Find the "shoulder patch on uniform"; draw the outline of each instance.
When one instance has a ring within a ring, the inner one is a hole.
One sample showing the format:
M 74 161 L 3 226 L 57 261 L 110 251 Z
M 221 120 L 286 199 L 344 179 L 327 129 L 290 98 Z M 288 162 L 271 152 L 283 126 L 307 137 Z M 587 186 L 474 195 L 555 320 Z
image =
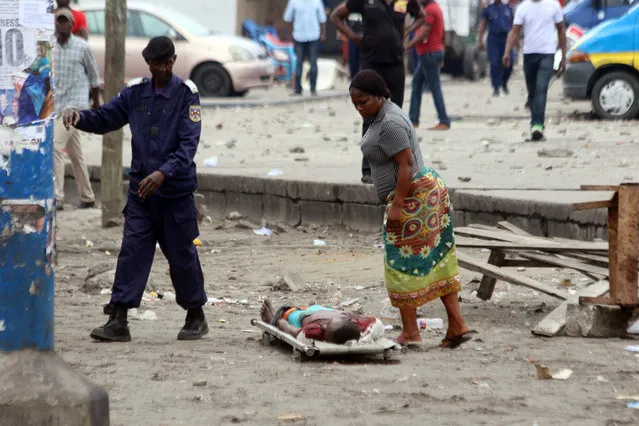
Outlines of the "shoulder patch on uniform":
M 142 77 L 138 78 L 136 78 L 132 80 L 131 80 L 127 83 L 127 87 L 133 87 L 144 83 L 148 80 L 146 78 Z
M 192 80 L 188 79 L 186 80 L 183 81 L 183 82 L 190 90 L 192 94 L 196 94 L 199 93 L 198 89 L 194 82 Z
M 189 108 L 189 117 L 191 121 L 196 122 L 196 123 L 201 121 L 201 106 L 199 105 L 191 105 Z

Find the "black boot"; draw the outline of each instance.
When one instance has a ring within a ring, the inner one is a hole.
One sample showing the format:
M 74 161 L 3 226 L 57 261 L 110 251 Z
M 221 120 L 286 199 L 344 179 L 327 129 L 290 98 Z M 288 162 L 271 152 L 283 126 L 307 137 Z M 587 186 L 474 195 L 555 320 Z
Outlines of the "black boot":
M 186 317 L 185 324 L 179 333 L 177 339 L 180 340 L 198 340 L 208 333 L 208 327 L 202 307 L 195 309 L 188 309 Z
M 112 305 L 112 310 L 108 321 L 104 326 L 96 328 L 91 332 L 90 337 L 96 340 L 107 342 L 131 342 L 131 337 L 127 319 L 128 309 L 126 306 L 118 305 Z

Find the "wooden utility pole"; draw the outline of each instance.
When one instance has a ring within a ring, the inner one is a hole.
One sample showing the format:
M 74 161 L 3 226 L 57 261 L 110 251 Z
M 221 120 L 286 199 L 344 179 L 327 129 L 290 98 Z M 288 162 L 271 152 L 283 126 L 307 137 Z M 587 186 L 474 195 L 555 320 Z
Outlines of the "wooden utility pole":
M 105 2 L 106 6 L 105 19 L 105 29 L 106 49 L 105 54 L 104 101 L 107 102 L 119 93 L 124 86 L 125 70 L 125 44 L 127 9 L 127 0 L 110 0 Z M 102 226 L 107 227 L 118 226 L 121 222 L 121 212 L 123 204 L 123 192 L 122 188 L 123 178 L 122 158 L 123 132 L 122 129 L 103 135 L 101 178 Z

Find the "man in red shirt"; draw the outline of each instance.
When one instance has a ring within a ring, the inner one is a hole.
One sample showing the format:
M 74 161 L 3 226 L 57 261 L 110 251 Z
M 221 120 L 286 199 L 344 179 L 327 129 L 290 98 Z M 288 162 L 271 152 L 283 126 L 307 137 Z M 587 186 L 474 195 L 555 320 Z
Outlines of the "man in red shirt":
M 413 77 L 409 116 L 414 126 L 418 128 L 424 84 L 428 84 L 431 92 L 439 120 L 437 125 L 428 129 L 440 131 L 450 129 L 450 120 L 446 112 L 440 78 L 440 69 L 444 59 L 445 39 L 444 22 L 442 10 L 435 0 L 422 1 L 426 18 L 425 24 L 418 32 L 414 38 L 405 45 L 405 52 L 415 47 L 419 58 L 418 65 Z
M 85 14 L 81 11 L 75 10 L 70 7 L 70 0 L 58 0 L 57 2 L 58 8 L 69 8 L 72 12 L 74 20 L 74 25 L 72 29 L 72 34 L 73 34 L 84 39 L 84 40 L 88 40 L 88 26 Z

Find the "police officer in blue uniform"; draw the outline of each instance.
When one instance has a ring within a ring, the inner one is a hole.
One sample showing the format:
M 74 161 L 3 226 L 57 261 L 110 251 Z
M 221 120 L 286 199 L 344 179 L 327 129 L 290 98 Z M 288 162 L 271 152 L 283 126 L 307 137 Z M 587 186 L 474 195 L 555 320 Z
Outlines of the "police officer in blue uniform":
M 186 321 L 178 336 L 178 340 L 198 340 L 209 331 L 202 308 L 207 302 L 201 265 L 193 241 L 199 234 L 196 208 L 193 195 L 197 185 L 194 159 L 200 139 L 201 127 L 201 114 L 198 90 L 190 80 L 184 81 L 171 72 L 176 56 L 173 42 L 168 37 L 157 37 L 150 40 L 142 55 L 149 66 L 152 78 L 141 78 L 133 81 L 109 102 L 98 109 L 67 112 L 63 119 L 65 127 L 73 126 L 83 131 L 99 134 L 110 132 L 129 124 L 132 135 L 132 156 L 128 197 L 124 213 L 125 220 L 124 233 L 110 304 L 112 308 L 108 323 L 91 331 L 91 338 L 102 341 L 131 341 L 127 320 L 127 310 L 139 307 L 151 268 L 157 242 L 169 262 L 171 280 L 176 292 L 177 303 L 187 311 Z
M 487 53 L 490 64 L 490 72 L 493 89 L 493 96 L 499 96 L 501 88 L 504 94 L 509 94 L 508 87 L 508 82 L 512 72 L 512 64 L 514 61 L 514 51 L 510 51 L 511 59 L 511 66 L 507 68 L 503 66 L 502 59 L 505 51 L 508 34 L 512 28 L 514 15 L 512 8 L 501 0 L 494 0 L 493 3 L 482 10 L 477 45 L 480 50 L 485 48 L 484 39 L 486 28 L 488 28 L 487 45 Z

